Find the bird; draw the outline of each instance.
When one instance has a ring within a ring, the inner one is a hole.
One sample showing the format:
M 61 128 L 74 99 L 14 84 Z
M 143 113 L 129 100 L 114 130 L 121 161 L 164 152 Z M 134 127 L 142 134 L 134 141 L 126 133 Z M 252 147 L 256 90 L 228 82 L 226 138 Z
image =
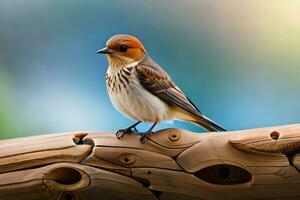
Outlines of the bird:
M 106 74 L 105 79 L 108 95 L 114 107 L 125 116 L 137 122 L 125 129 L 119 129 L 116 133 L 117 138 L 120 139 L 126 134 L 137 132 L 140 136 L 140 142 L 144 144 L 149 134 L 153 132 L 154 127 L 160 122 L 178 120 L 193 123 L 209 131 L 226 131 L 226 130 L 202 114 L 195 105 L 176 84 L 170 76 L 164 69 L 151 59 L 143 45 L 135 36 L 123 34 L 118 34 L 113 36 L 106 42 L 106 46 L 95 53 L 107 55 L 109 65 Z M 138 132 L 136 126 L 142 122 L 150 122 L 154 124 L 145 132 Z

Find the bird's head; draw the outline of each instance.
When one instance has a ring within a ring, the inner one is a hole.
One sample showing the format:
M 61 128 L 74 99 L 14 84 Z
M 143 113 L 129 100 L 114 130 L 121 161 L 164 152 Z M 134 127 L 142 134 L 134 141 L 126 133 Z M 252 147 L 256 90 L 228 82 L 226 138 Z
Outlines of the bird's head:
M 118 34 L 120 35 L 115 35 L 110 38 L 106 43 L 106 47 L 97 51 L 97 53 L 101 54 L 105 54 L 107 55 L 110 66 L 115 67 L 120 66 L 127 65 L 133 62 L 140 61 L 146 57 L 147 53 L 143 45 L 142 44 L 136 37 L 128 35 L 122 34 Z

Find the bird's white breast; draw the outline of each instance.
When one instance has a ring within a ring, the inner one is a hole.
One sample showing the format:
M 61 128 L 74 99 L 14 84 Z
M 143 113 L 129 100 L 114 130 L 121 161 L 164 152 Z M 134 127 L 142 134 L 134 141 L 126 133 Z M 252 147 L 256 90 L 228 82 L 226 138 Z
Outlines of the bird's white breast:
M 111 101 L 115 108 L 126 116 L 132 119 L 139 121 L 143 121 L 158 122 L 168 120 L 168 115 L 167 117 L 168 109 L 168 105 L 166 104 L 157 97 L 152 94 L 145 89 L 140 84 L 137 78 L 135 70 L 133 68 L 130 75 L 129 82 L 125 87 L 121 84 L 119 89 L 111 90 L 108 86 L 108 91 Z M 116 76 L 118 70 L 112 71 L 109 69 L 107 73 L 110 76 Z M 127 65 L 128 68 L 133 67 L 137 64 L 133 65 Z M 114 80 L 114 78 L 111 79 Z

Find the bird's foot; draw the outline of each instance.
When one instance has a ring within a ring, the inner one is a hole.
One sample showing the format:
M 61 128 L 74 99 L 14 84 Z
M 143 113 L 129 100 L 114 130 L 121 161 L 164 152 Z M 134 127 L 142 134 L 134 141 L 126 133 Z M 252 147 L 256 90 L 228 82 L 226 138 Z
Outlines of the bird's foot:
M 124 137 L 125 134 L 130 134 L 134 132 L 137 132 L 137 130 L 134 126 L 133 131 L 132 128 L 120 129 L 116 132 L 116 135 L 117 139 L 122 139 L 120 138 Z
M 148 138 L 148 135 L 154 133 L 151 131 L 146 131 L 148 132 L 139 133 L 140 135 L 140 140 L 141 144 L 145 144 Z

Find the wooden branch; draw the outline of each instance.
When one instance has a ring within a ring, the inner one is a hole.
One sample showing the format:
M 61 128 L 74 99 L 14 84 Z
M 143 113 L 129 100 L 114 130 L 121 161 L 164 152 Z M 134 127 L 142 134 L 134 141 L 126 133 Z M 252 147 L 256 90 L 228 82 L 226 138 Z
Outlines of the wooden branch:
M 144 145 L 139 142 L 139 137 L 134 134 L 127 135 L 118 141 L 114 134 L 102 132 L 80 132 L 45 135 L 0 141 L 0 200 L 34 199 L 89 200 L 97 199 L 118 200 L 172 200 L 176 199 L 187 200 L 210 199 L 300 199 L 300 124 L 294 125 L 219 133 L 196 134 L 185 130 L 167 129 L 152 134 Z

